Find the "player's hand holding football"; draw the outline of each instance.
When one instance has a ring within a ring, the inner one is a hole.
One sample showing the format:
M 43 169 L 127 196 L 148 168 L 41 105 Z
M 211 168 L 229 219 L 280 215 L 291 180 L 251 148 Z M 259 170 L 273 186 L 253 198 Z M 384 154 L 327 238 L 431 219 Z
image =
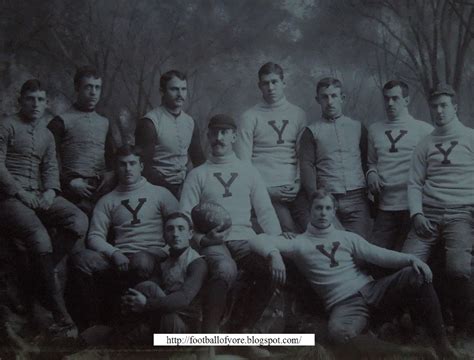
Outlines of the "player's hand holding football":
M 216 227 L 207 233 L 201 240 L 201 246 L 203 247 L 223 244 L 228 237 L 230 233 L 231 229 L 231 227 L 225 227 L 225 225 L 221 225 L 221 226 Z
M 112 254 L 112 259 L 113 263 L 114 263 L 119 271 L 128 271 L 129 260 L 119 249 Z

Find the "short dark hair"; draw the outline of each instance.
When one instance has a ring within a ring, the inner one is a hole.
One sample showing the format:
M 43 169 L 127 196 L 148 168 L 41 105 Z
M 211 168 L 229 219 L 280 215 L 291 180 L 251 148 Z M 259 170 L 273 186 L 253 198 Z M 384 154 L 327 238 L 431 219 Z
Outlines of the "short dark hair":
M 165 92 L 167 84 L 171 79 L 175 77 L 183 81 L 187 81 L 187 77 L 186 74 L 177 70 L 172 70 L 165 72 L 160 78 L 160 89 Z
M 383 91 L 392 89 L 393 88 L 397 87 L 397 86 L 401 88 L 402 92 L 402 96 L 405 98 L 409 96 L 409 87 L 405 82 L 397 80 L 389 80 L 383 87 Z
M 327 88 L 331 86 L 333 86 L 341 89 L 341 94 L 343 91 L 342 82 L 339 80 L 335 78 L 329 77 L 327 77 L 322 79 L 317 83 L 316 92 L 318 96 L 321 89 Z
M 78 89 L 83 78 L 86 78 L 91 77 L 95 79 L 99 79 L 102 78 L 101 74 L 99 73 L 95 67 L 88 65 L 80 67 L 76 70 L 76 72 L 74 78 L 74 85 L 76 90 Z
M 318 189 L 311 197 L 311 206 L 312 206 L 315 200 L 319 200 L 325 198 L 325 197 L 329 197 L 332 201 L 335 209 L 337 208 L 338 204 L 336 199 L 332 194 L 332 193 L 323 188 L 322 189 Z
M 167 222 L 171 220 L 180 218 L 184 219 L 187 223 L 190 230 L 194 229 L 193 228 L 193 224 L 191 219 L 189 216 L 182 212 L 174 212 L 167 216 L 164 221 L 163 223 L 165 226 Z
M 141 148 L 129 144 L 125 144 L 118 148 L 115 153 L 115 158 L 117 161 L 119 157 L 123 157 L 127 156 L 132 155 L 139 157 L 141 163 L 142 161 L 143 163 L 143 156 Z
M 20 90 L 20 97 L 23 97 L 26 93 L 30 92 L 39 91 L 46 91 L 46 90 L 43 86 L 42 88 L 41 82 L 37 79 L 30 79 L 23 83 L 23 84 Z
M 263 65 L 259 68 L 258 75 L 259 81 L 263 75 L 273 74 L 271 73 L 277 74 L 280 78 L 282 81 L 284 78 L 284 73 L 282 67 L 278 64 L 272 62 L 268 62 Z

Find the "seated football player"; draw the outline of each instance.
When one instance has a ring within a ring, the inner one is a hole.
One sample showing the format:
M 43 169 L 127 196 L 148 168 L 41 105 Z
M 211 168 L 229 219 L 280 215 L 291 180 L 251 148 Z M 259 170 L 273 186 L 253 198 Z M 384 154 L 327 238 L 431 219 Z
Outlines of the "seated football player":
M 323 190 L 319 190 L 314 193 L 311 211 L 311 220 L 306 232 L 291 240 L 260 235 L 250 241 L 252 249 L 263 256 L 273 258 L 282 263 L 281 255 L 291 258 L 319 296 L 323 299 L 329 318 L 329 336 L 339 351 L 362 351 L 378 357 L 388 355 L 411 355 L 437 358 L 431 349 L 415 346 L 400 346 L 362 335 L 368 324 L 372 310 L 382 309 L 386 311 L 397 306 L 405 306 L 413 310 L 413 315 L 423 320 L 434 341 L 435 346 L 440 357 L 458 358 L 460 356 L 450 343 L 447 337 L 437 295 L 432 285 L 432 273 L 429 267 L 415 256 L 397 252 L 373 245 L 355 233 L 334 229 L 333 222 L 336 212 L 336 202 L 331 194 Z M 394 274 L 375 280 L 360 269 L 357 260 L 361 260 L 383 267 L 400 270 Z
M 199 234 L 194 238 L 199 242 L 200 253 L 204 255 L 209 267 L 210 279 L 203 303 L 203 332 L 210 333 L 218 332 L 221 319 L 226 307 L 226 301 L 229 290 L 235 282 L 239 269 L 244 269 L 246 274 L 252 278 L 252 298 L 239 296 L 234 309 L 233 319 L 238 319 L 231 330 L 235 332 L 252 329 L 266 307 L 273 293 L 272 278 L 267 260 L 251 252 L 247 240 L 255 235 L 250 222 L 251 208 L 255 211 L 259 224 L 268 235 L 280 235 L 282 231 L 264 182 L 259 173 L 250 163 L 237 158 L 232 147 L 236 140 L 236 124 L 230 116 L 220 114 L 212 117 L 208 125 L 208 138 L 211 148 L 211 154 L 206 163 L 192 170 L 185 180 L 180 202 L 180 208 L 188 214 L 198 203 L 214 202 L 222 206 L 230 215 L 232 226 L 224 231 L 219 227 L 206 234 Z
M 16 247 L 20 250 L 16 260 L 20 268 L 18 276 L 24 289 L 28 312 L 33 316 L 34 299 L 38 298 L 38 290 L 42 290 L 44 297 L 52 312 L 54 320 L 51 330 L 62 332 L 75 326 L 66 308 L 62 294 L 54 272 L 55 262 L 62 254 L 55 245 L 54 250 L 48 231 L 48 227 L 56 227 L 63 232 L 59 244 L 66 251 L 73 249 L 74 243 L 82 243 L 88 228 L 88 219 L 78 208 L 58 194 L 61 190 L 53 136 L 46 127 L 44 115 L 47 104 L 46 90 L 37 79 L 25 81 L 21 88 L 19 101 L 20 109 L 18 113 L 3 119 L 0 123 L 0 232 L 7 238 L 15 242 Z
M 188 333 L 198 330 L 198 324 L 201 318 L 201 311 L 198 294 L 207 276 L 207 266 L 204 258 L 189 246 L 193 235 L 193 224 L 187 215 L 178 212 L 170 215 L 166 218 L 164 228 L 164 238 L 169 247 L 170 257 L 160 264 L 161 271 L 159 281 L 145 281 L 128 290 L 127 294 L 122 297 L 122 308 L 133 313 L 144 313 L 148 323 L 151 327 L 149 336 L 145 340 L 150 341 L 152 332 L 169 333 Z
M 74 77 L 74 86 L 76 94 L 76 101 L 70 109 L 52 119 L 48 125 L 55 138 L 58 159 L 60 160 L 60 178 L 64 195 L 67 199 L 75 204 L 90 217 L 95 204 L 100 197 L 115 188 L 116 182 L 112 169 L 113 165 L 113 150 L 114 146 L 110 127 L 109 120 L 96 112 L 96 106 L 100 100 L 102 88 L 102 75 L 94 68 L 90 66 L 78 68 Z
M 135 148 L 129 145 L 125 145 L 116 152 L 116 166 L 119 184 L 114 190 L 100 199 L 94 210 L 89 231 L 87 244 L 88 248 L 79 253 L 74 259 L 75 267 L 79 270 L 76 274 L 78 281 L 82 282 L 84 304 L 88 309 L 84 312 L 90 317 L 89 321 L 97 321 L 99 317 L 98 305 L 93 283 L 92 275 L 106 272 L 111 279 L 123 281 L 126 287 L 132 286 L 153 276 L 156 263 L 164 259 L 169 255 L 163 239 L 163 218 L 176 211 L 178 206 L 176 199 L 167 189 L 150 184 L 141 175 L 143 168 L 140 152 Z M 113 244 L 108 242 L 109 235 L 113 235 Z

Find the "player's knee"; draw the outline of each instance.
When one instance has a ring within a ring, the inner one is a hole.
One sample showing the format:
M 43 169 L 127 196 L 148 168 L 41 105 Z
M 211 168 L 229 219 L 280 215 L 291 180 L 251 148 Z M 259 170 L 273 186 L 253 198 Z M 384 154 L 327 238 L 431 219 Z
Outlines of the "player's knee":
M 146 280 L 150 278 L 154 272 L 156 260 L 152 254 L 145 252 L 139 252 L 134 254 L 130 261 L 130 266 L 131 270 L 135 272 L 136 275 L 139 279 Z
M 355 329 L 349 325 L 345 324 L 334 323 L 329 325 L 329 339 L 332 343 L 337 344 L 342 344 L 347 343 L 351 339 L 358 335 Z
M 186 333 L 187 331 L 187 327 L 183 320 L 177 314 L 173 313 L 169 314 L 166 314 L 161 317 L 160 328 L 160 332 L 163 333 Z
M 402 277 L 402 281 L 403 281 L 409 286 L 416 289 L 423 285 L 425 283 L 424 276 L 423 274 L 416 272 L 414 268 L 410 266 L 404 268 L 400 270 L 400 276 Z
M 471 277 L 471 268 L 470 263 L 468 264 L 457 263 L 453 261 L 454 262 L 447 262 L 446 267 L 446 273 L 449 278 L 469 280 Z
M 210 269 L 211 277 L 213 279 L 218 279 L 223 280 L 230 286 L 235 282 L 238 273 L 236 263 L 232 259 L 224 260 L 212 265 Z
M 108 261 L 103 257 L 101 253 L 89 249 L 85 249 L 77 253 L 71 255 L 70 261 L 74 268 L 86 274 L 91 275 L 96 272 L 103 270 L 109 266 Z
M 86 235 L 88 230 L 89 224 L 89 220 L 86 214 L 80 210 L 78 208 L 71 220 L 71 224 L 69 228 L 69 229 L 77 238 L 78 239 L 84 238 Z
M 39 254 L 52 253 L 53 249 L 51 239 L 48 233 L 44 227 L 40 227 L 36 233 L 28 236 L 26 240 L 27 246 L 33 253 Z
M 149 281 L 144 281 L 138 284 L 134 287 L 134 289 L 140 292 L 148 298 L 155 298 L 162 297 L 166 296 L 165 292 L 163 291 L 159 285 L 152 281 L 147 280 Z

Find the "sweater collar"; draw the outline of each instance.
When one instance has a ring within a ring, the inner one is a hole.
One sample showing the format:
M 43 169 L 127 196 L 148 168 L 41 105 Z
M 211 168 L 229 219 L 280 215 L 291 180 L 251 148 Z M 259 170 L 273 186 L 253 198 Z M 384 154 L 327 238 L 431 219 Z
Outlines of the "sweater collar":
M 433 135 L 448 135 L 453 134 L 459 131 L 460 129 L 462 132 L 462 125 L 458 118 L 457 117 L 454 119 L 449 123 L 443 126 L 438 127 L 437 126 L 433 132 Z
M 332 233 L 335 229 L 333 225 L 332 224 L 328 227 L 323 229 L 315 227 L 310 223 L 309 223 L 305 234 L 311 237 L 325 237 Z
M 211 154 L 210 153 L 209 160 L 210 162 L 216 164 L 226 164 L 231 163 L 237 160 L 237 158 L 234 152 L 231 152 L 230 154 L 223 156 L 221 156 L 217 157 Z
M 395 118 L 391 120 L 387 119 L 387 123 L 390 124 L 396 124 L 407 123 L 411 121 L 414 121 L 414 119 L 407 111 L 406 113 L 399 117 Z
M 169 253 L 171 258 L 175 260 L 179 258 L 185 252 L 190 248 L 188 247 L 184 247 L 186 248 L 178 249 L 174 249 L 170 248 Z
M 91 113 L 95 112 L 95 108 L 93 109 L 89 109 L 82 107 L 77 103 L 74 103 L 73 106 L 74 109 L 78 111 L 83 112 Z
M 119 184 L 116 189 L 117 191 L 122 192 L 130 192 L 140 188 L 144 186 L 146 183 L 147 182 L 145 178 L 143 177 L 141 177 L 139 181 L 133 184 L 129 185 Z
M 341 114 L 335 117 L 328 117 L 327 115 L 323 114 L 322 113 L 322 117 L 323 121 L 330 122 L 334 122 L 339 119 L 343 117 L 344 116 L 341 112 Z
M 276 110 L 276 109 L 280 110 L 285 107 L 289 104 L 285 96 L 283 98 L 276 102 L 271 104 L 266 102 L 265 100 L 262 100 L 261 104 L 260 104 L 262 108 L 270 110 Z

